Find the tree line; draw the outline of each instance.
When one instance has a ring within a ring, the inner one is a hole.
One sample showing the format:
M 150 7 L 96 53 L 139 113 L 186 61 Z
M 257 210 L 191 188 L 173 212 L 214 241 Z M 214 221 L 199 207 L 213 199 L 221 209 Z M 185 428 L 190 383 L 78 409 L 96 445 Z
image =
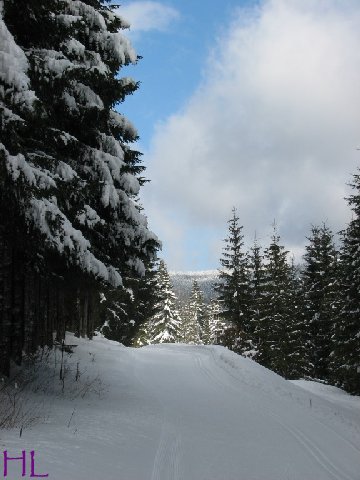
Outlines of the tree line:
M 333 233 L 325 224 L 312 227 L 301 266 L 295 266 L 275 229 L 269 245 L 263 251 L 256 241 L 250 252 L 244 250 L 242 228 L 235 210 L 229 222 L 229 231 L 221 261 L 220 280 L 216 288 L 221 306 L 221 314 L 227 322 L 227 327 L 224 331 L 222 342 L 234 351 L 251 357 L 260 363 L 287 378 L 309 377 L 322 380 L 342 387 L 352 393 L 360 394 L 360 176 L 355 173 L 352 185 L 353 193 L 347 200 L 353 211 L 352 220 L 340 234 L 340 246 L 336 246 Z
M 262 249 L 257 239 L 249 250 L 245 249 L 243 231 L 235 208 L 228 223 L 228 233 L 220 262 L 219 277 L 214 287 L 215 296 L 209 305 L 205 304 L 200 288 L 195 280 L 188 302 L 181 305 L 177 302 L 165 264 L 161 262 L 154 284 L 156 301 L 152 318 L 143 325 L 134 343 L 139 346 L 152 343 L 175 342 L 198 344 L 221 344 L 240 354 L 251 358 L 288 379 L 311 378 L 337 385 L 352 393 L 360 394 L 360 181 L 360 175 L 354 175 L 353 189 L 355 193 L 347 199 L 354 213 L 350 224 L 340 233 L 340 245 L 336 245 L 332 231 L 324 224 L 312 227 L 306 244 L 302 264 L 296 265 L 283 244 L 275 226 L 269 245 Z

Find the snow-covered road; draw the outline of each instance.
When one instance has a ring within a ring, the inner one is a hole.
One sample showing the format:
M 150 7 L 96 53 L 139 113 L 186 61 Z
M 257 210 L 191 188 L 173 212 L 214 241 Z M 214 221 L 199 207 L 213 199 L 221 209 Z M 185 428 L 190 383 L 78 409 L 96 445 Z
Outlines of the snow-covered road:
M 74 401 L 58 398 L 54 400 L 47 423 L 38 425 L 25 432 L 20 440 L 14 432 L 6 432 L 1 443 L 13 454 L 23 449 L 37 451 L 39 469 L 48 472 L 50 479 L 59 480 L 336 480 L 360 480 L 360 399 L 348 396 L 330 387 L 309 383 L 310 390 L 285 380 L 251 361 L 242 358 L 222 348 L 180 345 L 162 345 L 136 349 L 125 348 L 102 339 L 97 339 L 92 343 L 81 341 L 77 353 L 83 363 L 90 351 L 95 357 L 94 365 L 108 387 L 101 399 L 92 396 Z M 75 408 L 75 413 L 68 426 L 71 413 Z

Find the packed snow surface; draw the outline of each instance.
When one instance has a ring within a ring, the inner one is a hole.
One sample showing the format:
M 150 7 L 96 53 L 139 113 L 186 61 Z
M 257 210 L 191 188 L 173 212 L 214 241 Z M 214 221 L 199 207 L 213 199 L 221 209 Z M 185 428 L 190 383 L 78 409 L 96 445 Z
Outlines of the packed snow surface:
M 55 396 L 33 393 L 30 401 L 42 398 L 44 420 L 23 431 L 20 439 L 18 430 L 1 431 L 1 446 L 14 456 L 19 456 L 22 450 L 36 450 L 36 473 L 49 473 L 49 479 L 60 480 L 334 480 L 360 480 L 360 398 L 350 396 L 336 389 L 311 382 L 290 382 L 251 361 L 217 346 L 192 346 L 176 344 L 150 346 L 137 349 L 127 348 L 99 337 L 91 342 L 69 336 L 66 342 L 78 344 L 70 360 L 75 366 L 79 361 L 83 382 L 85 377 L 101 379 L 99 394 L 71 395 L 71 381 L 66 379 L 64 394 Z M 14 461 L 12 480 L 17 479 Z

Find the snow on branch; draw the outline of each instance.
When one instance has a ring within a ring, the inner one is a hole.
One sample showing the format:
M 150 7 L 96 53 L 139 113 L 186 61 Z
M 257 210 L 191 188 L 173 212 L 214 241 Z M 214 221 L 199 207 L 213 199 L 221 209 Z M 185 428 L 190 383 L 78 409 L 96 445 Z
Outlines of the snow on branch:
M 3 10 L 3 0 L 0 3 L 0 43 L 1 47 L 0 52 L 0 81 L 6 85 L 10 90 L 13 104 L 22 104 L 31 110 L 35 97 L 35 93 L 29 89 L 30 81 L 26 73 L 29 67 L 27 59 L 22 49 L 16 44 L 14 39 L 4 23 L 2 14 Z M 5 90 L 3 86 L 0 86 L 0 98 L 5 96 Z M 10 92 L 6 91 L 7 95 Z
M 40 199 L 33 198 L 30 202 L 30 208 L 28 214 L 29 219 L 36 225 L 39 230 L 45 237 L 50 246 L 60 253 L 68 250 L 73 260 L 81 269 L 110 284 L 115 287 L 122 285 L 122 280 L 120 275 L 115 268 L 111 266 L 107 267 L 104 263 L 97 259 L 90 250 L 91 246 L 80 230 L 75 229 L 67 218 L 53 202 L 49 199 L 44 198 Z

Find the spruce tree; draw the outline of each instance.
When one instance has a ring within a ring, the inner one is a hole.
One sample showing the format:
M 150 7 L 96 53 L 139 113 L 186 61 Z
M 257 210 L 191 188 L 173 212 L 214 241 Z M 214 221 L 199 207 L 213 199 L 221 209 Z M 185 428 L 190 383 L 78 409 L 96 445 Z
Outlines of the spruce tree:
M 222 258 L 220 260 L 222 268 L 219 272 L 219 281 L 215 288 L 218 294 L 218 299 L 221 303 L 222 307 L 222 317 L 227 323 L 227 327 L 224 337 L 224 341 L 227 346 L 240 353 L 244 353 L 248 348 L 250 296 L 249 286 L 248 255 L 244 250 L 244 246 L 242 230 L 243 227 L 239 225 L 239 218 L 234 207 L 232 212 L 232 216 L 228 223 L 229 225 L 228 236 L 225 240 L 225 245 Z
M 25 239 L 26 227 L 23 219 L 24 213 L 24 204 L 29 195 L 28 188 L 23 188 L 20 184 L 21 178 L 28 176 L 34 181 L 31 170 L 27 169 L 24 155 L 25 151 L 22 139 L 31 121 L 36 116 L 36 97 L 31 88 L 30 79 L 28 75 L 29 63 L 23 50 L 17 44 L 4 19 L 4 1 L 0 0 L 0 129 L 1 133 L 0 140 L 0 372 L 9 376 L 11 359 L 20 363 L 25 340 L 24 323 L 24 309 L 25 303 L 21 293 L 23 289 L 23 282 L 19 271 L 33 259 L 30 238 Z M 33 319 L 28 315 L 29 323 Z
M 189 316 L 197 332 L 198 342 L 201 343 L 206 343 L 208 340 L 208 328 L 206 328 L 206 308 L 204 302 L 202 293 L 197 281 L 194 279 L 191 294 L 189 302 Z
M 209 343 L 211 344 L 220 345 L 224 343 L 223 339 L 226 328 L 226 324 L 224 322 L 221 317 L 221 305 L 218 299 L 212 299 L 208 307 L 208 311 L 207 316 L 209 320 L 209 328 L 210 332 Z
M 126 279 L 144 275 L 146 262 L 154 256 L 158 246 L 157 238 L 150 232 L 138 201 L 139 189 L 144 182 L 140 153 L 130 147 L 137 138 L 136 130 L 118 110 L 124 98 L 139 87 L 133 79 L 119 77 L 119 70 L 130 63 L 136 63 L 137 57 L 129 42 L 119 31 L 128 26 L 104 0 L 31 0 L 22 3 L 20 16 L 16 0 L 1 1 L 1 14 L 9 32 L 6 44 L 15 56 L 7 55 L 5 69 L 7 76 L 1 75 L 1 92 L 6 108 L 1 110 L 1 124 L 5 126 L 5 139 L 0 148 L 2 162 L 0 176 L 2 185 L 1 210 L 13 199 L 15 224 L 1 215 L 1 227 L 8 237 L 3 239 L 3 265 L 8 265 L 11 256 L 9 271 L 17 271 L 17 278 L 8 279 L 9 275 L 2 275 L 3 288 L 23 309 L 16 320 L 12 314 L 12 324 L 21 329 L 15 334 L 19 341 L 15 351 L 20 352 L 27 341 L 24 329 L 30 331 L 28 342 L 32 347 L 52 342 L 54 328 L 60 339 L 67 328 L 81 335 L 90 335 L 96 323 L 99 293 L 105 291 L 106 298 L 111 297 L 114 289 L 126 286 Z M 8 89 L 14 65 L 17 70 L 16 83 Z M 20 312 L 21 308 L 14 304 L 1 309 Z M 32 264 L 27 266 L 23 256 L 32 258 Z M 41 299 L 41 304 L 35 305 L 35 298 Z M 5 119 L 13 112 L 11 120 Z
M 311 375 L 311 358 L 309 352 L 309 336 L 305 319 L 305 304 L 303 283 L 300 271 L 300 267 L 295 265 L 293 257 L 290 264 L 288 295 L 288 311 L 289 315 L 288 328 L 288 368 L 286 374 L 286 378 L 293 379 L 308 377 Z
M 250 286 L 250 319 L 249 323 L 250 347 L 248 354 L 251 358 L 256 359 L 258 351 L 257 350 L 258 341 L 256 334 L 259 325 L 263 318 L 264 312 L 264 290 L 265 274 L 264 257 L 256 237 L 250 252 L 249 258 Z
M 102 1 L 32 0 L 26 3 L 22 15 L 18 15 L 17 2 L 6 0 L 5 16 L 11 25 L 16 40 L 26 53 L 30 63 L 29 77 L 41 106 L 37 123 L 24 141 L 29 149 L 36 150 L 26 161 L 26 167 L 34 171 L 38 192 L 30 200 L 27 215 L 42 234 L 47 245 L 57 253 L 65 257 L 67 263 L 73 263 L 96 278 L 116 287 L 122 284 L 121 274 L 128 268 L 143 274 L 146 255 L 156 247 L 156 238 L 146 229 L 146 219 L 140 212 L 141 208 L 137 203 L 139 188 L 144 181 L 141 175 L 140 154 L 128 146 L 137 139 L 136 130 L 126 118 L 113 109 L 124 100 L 125 96 L 134 92 L 138 86 L 134 80 L 117 77 L 121 67 L 137 61 L 137 57 L 129 42 L 118 30 L 128 26 L 121 18 L 113 13 L 112 8 Z
M 180 341 L 181 337 L 180 328 L 181 330 L 181 319 L 176 307 L 176 297 L 174 293 L 170 278 L 165 262 L 161 259 L 157 275 L 157 294 L 159 299 L 155 306 L 156 312 L 149 323 L 148 329 L 150 336 L 149 343 L 175 343 Z
M 190 302 L 185 302 L 180 309 L 180 315 L 182 320 L 181 325 L 181 342 L 188 344 L 199 344 L 200 342 L 199 329 L 199 325 L 195 316 L 193 310 L 190 305 Z
M 288 262 L 288 253 L 280 242 L 280 238 L 274 225 L 274 231 L 269 247 L 265 249 L 265 277 L 263 297 L 264 301 L 264 308 L 263 313 L 255 330 L 255 337 L 258 341 L 258 350 L 257 359 L 261 364 L 287 378 L 296 378 L 301 372 L 299 361 L 303 347 L 301 330 L 299 326 L 300 319 L 296 316 L 296 286 L 293 269 Z
M 360 258 L 359 254 L 360 250 L 360 173 L 354 175 L 351 186 L 355 192 L 347 199 L 353 213 L 353 217 L 346 229 L 342 233 L 342 243 L 340 251 L 340 299 L 339 312 L 336 318 L 333 337 L 333 351 L 331 355 L 333 374 L 333 380 L 338 385 L 355 394 L 360 394 Z
M 142 328 L 152 317 L 156 310 L 155 306 L 158 299 L 156 281 L 156 270 L 154 261 L 146 262 L 145 273 L 142 277 L 123 277 L 123 287 L 114 289 L 107 290 L 100 314 L 100 331 L 107 339 L 118 341 L 127 346 L 134 344 L 138 345 L 138 339 L 146 334 L 146 326 Z
M 332 338 L 336 313 L 336 306 L 338 293 L 337 284 L 338 269 L 337 264 L 338 255 L 334 243 L 333 234 L 324 223 L 321 227 L 317 226 L 312 227 L 311 233 L 304 257 L 304 263 L 302 274 L 305 307 L 304 318 L 307 328 L 309 345 L 310 361 L 312 367 L 311 376 L 327 381 L 330 375 L 329 364 L 329 356 L 332 350 Z

